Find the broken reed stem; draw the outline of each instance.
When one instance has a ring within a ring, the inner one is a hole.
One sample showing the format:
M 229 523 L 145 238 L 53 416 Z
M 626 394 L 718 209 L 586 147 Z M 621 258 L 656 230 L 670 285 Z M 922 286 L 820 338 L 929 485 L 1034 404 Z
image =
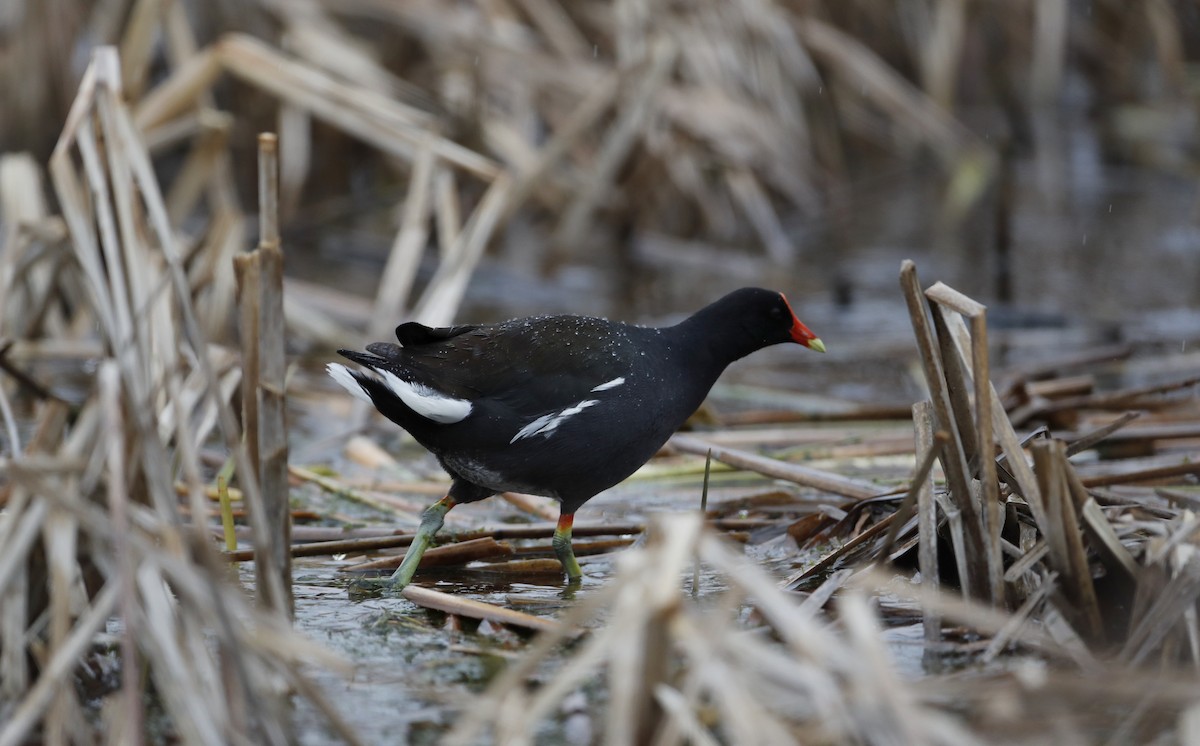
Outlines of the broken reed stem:
M 285 329 L 283 303 L 283 260 L 278 227 L 278 175 L 277 140 L 274 134 L 264 133 L 259 135 L 260 244 L 256 253 L 260 254 L 258 320 L 258 358 L 260 379 L 257 383 L 259 476 L 264 512 L 261 517 L 271 533 L 272 541 L 268 546 L 272 554 L 271 569 L 279 576 L 284 596 L 268 601 L 275 607 L 286 612 L 289 618 L 294 614 L 294 602 L 291 590 L 291 560 L 289 550 L 291 520 L 289 498 L 286 408 L 286 378 Z
M 1139 411 L 1131 411 L 1123 414 L 1112 422 L 1085 434 L 1068 443 L 1066 453 L 1067 457 L 1083 452 L 1107 438 L 1141 415 Z
M 436 160 L 430 143 L 427 139 L 419 146 L 413 167 L 404 203 L 401 224 L 379 282 L 369 328 L 370 337 L 376 339 L 387 338 L 401 316 L 408 299 L 428 238 L 433 173 Z
M 505 624 L 518 626 L 538 632 L 552 632 L 559 631 L 561 627 L 560 622 L 531 615 L 460 596 L 447 594 L 419 586 L 410 584 L 402 590 L 401 595 L 408 600 L 421 606 L 442 612 Z
M 222 67 L 230 74 L 287 102 L 389 154 L 411 161 L 415 149 L 427 135 L 423 113 L 376 92 L 334 77 L 323 71 L 288 58 L 264 42 L 245 34 L 229 33 L 216 46 L 217 73 Z M 494 179 L 501 170 L 493 160 L 441 136 L 433 136 L 429 143 L 438 158 L 486 180 Z M 146 118 L 162 120 L 159 110 L 169 110 L 179 92 L 172 91 L 166 101 L 149 103 L 155 96 L 148 96 L 141 108 L 154 110 Z M 190 76 L 205 84 L 206 68 Z
M 288 509 L 286 426 L 283 413 L 285 372 L 282 296 L 282 254 L 278 245 L 277 142 L 273 135 L 265 134 L 259 140 L 260 179 L 260 244 L 257 250 L 234 258 L 239 293 L 243 365 L 242 389 L 244 440 L 250 467 L 240 475 L 244 486 L 255 482 L 258 490 L 245 490 L 255 545 L 255 568 L 261 604 L 292 616 L 290 537 L 290 513 Z
M 981 306 L 979 312 L 971 317 L 972 366 L 975 392 L 976 436 L 980 454 L 980 471 L 982 510 L 986 543 L 990 593 L 993 605 L 1000 607 L 1005 605 L 1005 593 L 1003 579 L 1003 565 L 1000 548 L 1001 532 L 1003 516 L 999 495 L 998 475 L 995 458 L 995 444 L 993 428 L 993 391 L 990 379 L 986 317 L 986 308 Z
M 924 445 L 924 450 L 907 493 L 895 513 L 891 527 L 885 537 L 878 554 L 881 560 L 886 563 L 892 547 L 902 527 L 910 518 L 917 506 L 918 495 L 923 485 L 928 485 L 932 467 L 941 450 L 949 439 L 949 434 L 940 430 L 933 434 L 931 441 Z
M 86 652 L 94 646 L 96 634 L 102 630 L 116 607 L 119 593 L 115 584 L 109 584 L 104 586 L 93 600 L 90 607 L 76 622 L 69 636 L 54 650 L 51 658 L 42 667 L 36 682 L 27 692 L 17 707 L 9 713 L 7 721 L 0 725 L 0 745 L 7 746 L 26 743 L 26 736 L 33 730 L 55 694 L 64 686 L 69 686 L 70 677 L 78 670 L 79 662 Z
M 961 329 L 961 320 L 952 315 L 951 311 L 938 305 L 933 300 L 929 299 L 934 330 L 946 385 L 946 390 L 954 419 L 954 426 L 958 430 L 963 447 L 968 480 L 978 474 L 980 454 L 970 399 L 972 388 L 963 358 L 959 356 L 953 333 Z M 929 289 L 937 289 L 936 285 Z
M 1038 483 L 1047 517 L 1047 525 L 1041 527 L 1049 549 L 1050 564 L 1059 574 L 1061 585 L 1070 605 L 1062 610 L 1080 635 L 1094 643 L 1101 638 L 1102 624 L 1099 606 L 1082 541 L 1082 534 L 1067 479 L 1067 472 L 1071 467 L 1065 456 L 1065 445 L 1061 440 L 1037 441 L 1031 446 Z
M 1190 376 L 1183 379 L 1155 385 L 1150 385 L 1091 395 L 1053 400 L 1045 403 L 1039 410 L 1042 414 L 1066 410 L 1087 408 L 1092 409 L 1123 408 L 1136 403 L 1139 398 L 1166 393 L 1194 386 L 1200 382 L 1200 376 Z
M 258 333 L 259 329 L 259 298 L 258 294 L 260 266 L 257 252 L 235 256 L 234 263 L 238 292 L 240 329 L 242 353 L 242 413 L 243 437 L 251 471 L 242 475 L 243 480 L 255 479 L 259 472 L 258 425 L 258 398 L 256 394 L 260 373 Z
M 1086 488 L 1156 481 L 1189 475 L 1200 475 L 1200 462 L 1193 462 L 1153 468 L 1124 473 L 1101 475 L 1083 478 L 1082 483 Z
M 748 452 L 715 445 L 695 436 L 676 434 L 668 441 L 669 445 L 681 451 L 699 455 L 711 454 L 711 458 L 734 467 L 751 471 L 770 477 L 784 480 L 858 500 L 874 497 L 885 491 L 873 483 L 845 477 L 835 473 L 769 458 Z
M 336 540 L 315 541 L 293 544 L 289 550 L 292 557 L 306 557 L 369 552 L 410 546 L 413 537 L 413 533 L 388 533 L 388 534 Z M 500 526 L 496 528 L 453 532 L 445 545 L 452 545 L 484 538 L 498 540 L 550 538 L 554 534 L 555 524 L 539 526 Z M 644 524 L 577 524 L 572 531 L 574 537 L 614 536 L 637 535 L 645 532 Z M 706 526 L 733 536 L 747 529 L 770 525 L 778 525 L 780 521 L 747 521 L 735 519 L 718 519 L 706 521 Z M 235 563 L 254 560 L 255 548 L 235 549 L 223 555 L 226 559 Z M 581 553 L 577 546 L 577 554 Z
M 557 521 L 559 514 L 559 508 L 554 499 L 508 491 L 500 493 L 499 498 L 521 511 L 547 521 Z
M 291 465 L 288 470 L 291 475 L 297 478 L 314 484 L 328 492 L 365 505 L 385 514 L 396 514 L 402 512 L 397 505 L 371 496 L 363 491 L 352 488 L 334 479 L 300 466 Z M 439 490 L 438 494 L 443 494 L 445 490 Z M 416 512 L 420 509 L 414 508 L 412 512 Z
M 919 483 L 915 482 L 917 503 L 919 547 L 918 552 L 918 565 L 923 588 L 936 595 L 940 590 L 940 581 L 938 561 L 937 504 L 933 494 L 934 486 L 928 470 Z M 936 452 L 946 445 L 943 441 L 935 450 L 934 415 L 932 404 L 927 400 L 913 404 L 912 412 L 916 453 L 927 453 L 926 459 L 940 454 Z M 933 644 L 941 640 L 941 617 L 936 609 L 924 608 L 922 618 L 924 640 Z M 940 431 L 946 440 L 950 437 Z
M 449 323 L 460 304 L 471 276 L 492 237 L 501 224 L 500 220 L 512 188 L 512 179 L 507 171 L 497 174 L 456 238 L 449 255 L 439 265 L 414 311 L 414 318 L 424 324 L 437 326 Z
M 121 641 L 122 715 L 121 720 L 125 738 L 136 744 L 141 742 L 144 731 L 140 666 L 138 662 L 137 639 L 140 626 L 134 576 L 135 568 L 129 545 L 125 542 L 116 542 L 114 548 L 118 572 L 116 580 L 119 596 L 117 602 L 123 625 Z M 125 431 L 121 403 L 120 372 L 116 362 L 109 360 L 101 364 L 97 376 L 106 428 L 107 498 L 113 529 L 120 534 L 127 534 L 131 529 L 127 508 L 128 496 Z
M 512 557 L 516 554 L 512 546 L 505 542 L 499 542 L 490 536 L 474 539 L 432 548 L 428 550 L 422 555 L 418 568 L 425 569 L 436 567 L 457 566 L 480 560 Z M 348 572 L 357 572 L 375 570 L 393 570 L 401 564 L 403 557 L 396 555 L 366 562 L 343 568 Z
M 632 538 L 615 538 L 573 543 L 573 551 L 577 557 L 592 556 L 609 553 L 632 545 L 637 540 Z M 555 552 L 551 543 L 542 543 L 514 548 L 514 554 L 519 557 L 555 557 Z M 732 541 L 743 543 L 748 540 L 748 535 L 744 532 L 727 532 L 726 536 Z
M 868 541 L 872 541 L 889 530 L 897 515 L 893 513 L 878 521 L 864 530 L 841 546 L 823 557 L 811 566 L 792 575 L 781 582 L 780 587 L 793 590 L 809 579 L 822 575 L 839 560 L 844 556 L 856 550 Z
M 10 456 L 14 458 L 20 457 L 22 450 L 20 439 L 15 417 L 7 394 L 4 390 L 2 384 L 0 384 L 0 415 L 2 415 L 8 440 L 8 448 Z
M 944 359 L 930 324 L 925 293 L 921 291 L 915 264 L 910 260 L 904 260 L 900 274 L 900 284 L 905 298 L 918 347 L 937 423 L 950 434 L 951 439 L 947 447 L 942 449 L 942 464 L 950 489 L 951 499 L 963 518 L 965 551 L 974 561 L 958 556 L 959 567 L 964 567 L 969 571 L 960 579 L 964 595 L 979 597 L 988 592 L 990 582 L 987 574 L 985 545 L 970 485 L 964 438 L 974 431 L 968 426 L 964 434 L 962 427 L 954 427 L 958 422 L 952 405 Z M 935 322 L 941 317 L 934 313 Z
M 938 305 L 938 312 L 935 316 L 940 341 L 945 330 L 944 356 L 954 358 L 959 379 L 949 388 L 961 391 L 962 401 L 955 401 L 956 411 L 971 424 L 971 405 L 965 398 L 969 383 L 973 384 L 974 401 L 973 438 L 975 453 L 970 460 L 971 473 L 979 479 L 981 531 L 983 535 L 990 595 L 993 604 L 999 606 L 1004 602 L 1003 574 L 999 543 L 1002 516 L 1000 510 L 993 421 L 995 410 L 989 367 L 986 306 L 940 282 L 925 291 L 926 298 Z M 947 312 L 954 312 L 970 320 L 969 340 L 970 358 L 966 359 L 967 349 L 960 336 L 966 332 L 961 319 L 947 317 Z M 956 410 L 961 403 L 961 414 Z
M 1087 491 L 1074 468 L 1067 468 L 1066 473 L 1071 496 L 1089 534 L 1093 540 L 1097 553 L 1110 572 L 1119 570 L 1135 583 L 1140 580 L 1141 573 L 1140 568 L 1127 548 L 1122 544 L 1113 527 L 1095 500 Z M 1068 447 L 1066 455 L 1070 455 Z
M 1189 609 L 1193 609 L 1200 594 L 1200 559 L 1193 553 L 1182 564 L 1133 625 L 1120 653 L 1121 658 L 1134 665 L 1142 664 L 1147 656 L 1161 646 L 1172 630 L 1177 627 Z
M 323 541 L 293 544 L 289 550 L 292 557 L 324 556 L 374 551 L 408 546 L 412 540 L 412 534 L 407 534 L 328 541 Z M 223 557 L 232 562 L 241 562 L 253 560 L 256 552 L 253 548 L 237 550 L 236 539 L 231 547 L 227 541 L 228 550 Z
M 610 109 L 618 94 L 619 75 L 609 72 L 597 83 L 593 85 L 562 122 L 549 140 L 536 154 L 532 162 L 519 173 L 514 183 L 513 191 L 505 210 L 505 219 L 511 218 L 516 211 L 540 185 L 544 183 L 549 172 L 586 134 L 599 118 Z
M 16 380 L 18 384 L 39 399 L 63 402 L 63 399 L 42 385 L 10 360 L 8 354 L 15 343 L 11 340 L 5 340 L 0 346 L 0 369 Z
M 280 247 L 280 236 L 278 222 L 279 201 L 278 196 L 278 139 L 274 133 L 265 132 L 258 135 L 258 178 L 260 249 L 269 246 Z

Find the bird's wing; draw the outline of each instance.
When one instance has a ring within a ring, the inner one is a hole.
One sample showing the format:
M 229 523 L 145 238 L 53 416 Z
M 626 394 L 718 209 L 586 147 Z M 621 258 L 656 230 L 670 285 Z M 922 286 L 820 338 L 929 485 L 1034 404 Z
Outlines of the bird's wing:
M 431 327 L 415 322 L 407 322 L 397 326 L 395 332 L 398 342 L 404 347 L 413 347 L 435 343 L 451 339 L 472 331 L 479 328 L 475 325 L 462 325 L 447 327 Z
M 403 344 L 375 343 L 366 347 L 371 354 L 341 352 L 350 359 L 435 390 L 447 396 L 470 401 L 488 400 L 509 409 L 517 416 L 535 416 L 575 405 L 595 389 L 625 376 L 633 362 L 625 337 L 635 328 L 589 319 L 571 317 L 569 325 L 563 323 L 565 317 L 542 317 L 488 325 L 433 328 L 410 322 L 397 327 L 397 336 Z

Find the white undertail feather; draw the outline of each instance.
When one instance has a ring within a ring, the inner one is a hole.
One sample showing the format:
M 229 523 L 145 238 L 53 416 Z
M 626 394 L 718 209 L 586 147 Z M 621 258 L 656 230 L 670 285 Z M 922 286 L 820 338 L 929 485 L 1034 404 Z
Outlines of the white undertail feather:
M 374 371 L 381 374 L 385 385 L 413 411 L 425 418 L 443 424 L 449 424 L 461 421 L 469 415 L 472 409 L 471 402 L 449 396 L 430 387 L 417 383 L 406 381 L 388 371 Z
M 598 400 L 585 400 L 559 412 L 541 416 L 532 421 L 524 427 L 510 440 L 510 445 L 518 440 L 536 435 L 548 436 L 564 421 L 573 416 L 598 403 Z
M 329 363 L 326 367 L 327 372 L 331 378 L 355 397 L 368 403 L 372 403 L 371 398 L 350 369 L 343 365 L 335 363 Z
M 449 396 L 424 385 L 403 380 L 389 371 L 370 369 L 364 372 L 353 371 L 341 364 L 329 363 L 326 371 L 340 385 L 357 398 L 373 403 L 361 380 L 369 378 L 383 385 L 418 415 L 441 424 L 452 424 L 465 419 L 472 410 L 471 402 Z
M 621 386 L 625 381 L 625 377 L 619 377 L 601 384 L 590 390 L 593 392 L 600 392 Z

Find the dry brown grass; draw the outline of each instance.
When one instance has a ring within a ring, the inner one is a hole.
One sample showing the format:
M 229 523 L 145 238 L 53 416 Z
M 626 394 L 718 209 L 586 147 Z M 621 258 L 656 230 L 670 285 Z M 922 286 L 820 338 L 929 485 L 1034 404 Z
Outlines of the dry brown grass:
M 193 516 L 207 512 L 197 446 L 212 437 L 220 438 L 238 462 L 242 492 L 254 496 L 260 485 L 250 469 L 229 400 L 240 373 L 230 352 L 211 346 L 198 321 L 203 303 L 231 304 L 233 298 L 206 296 L 188 275 L 182 243 L 171 226 L 148 153 L 122 97 L 117 55 L 110 49 L 96 52 L 50 164 L 68 235 L 28 241 L 40 253 L 20 252 L 21 231 L 6 258 L 6 300 L 49 309 L 38 326 L 20 329 L 28 314 L 7 315 L 5 332 L 36 342 L 45 334 L 76 354 L 101 356 L 94 386 L 81 406 L 72 410 L 54 398 L 30 402 L 38 430 L 24 441 L 13 432 L 4 464 L 5 490 L 3 571 L 0 575 L 5 611 L 0 629 L 0 682 L 7 699 L 0 743 L 21 743 L 38 730 L 51 742 L 89 742 L 97 727 L 126 742 L 144 738 L 142 695 L 151 682 L 180 737 L 190 743 L 291 742 L 289 696 L 297 691 L 324 705 L 301 669 L 305 664 L 341 665 L 335 658 L 288 630 L 286 612 L 256 610 L 242 591 L 225 576 L 204 524 L 184 521 L 174 492 L 177 479 L 184 482 Z M 76 682 L 97 636 L 113 617 L 119 618 L 124 695 L 97 719 L 86 715 Z M 22 367 L 38 356 L 36 344 L 14 362 Z M 16 164 L 14 180 L 35 173 Z M 37 190 L 36 178 L 16 188 Z
M 230 347 L 237 308 L 233 258 L 249 244 L 239 185 L 249 174 L 246 132 L 279 130 L 279 205 L 285 222 L 322 195 L 316 176 L 359 169 L 405 186 L 392 249 L 373 302 L 281 299 L 291 340 L 320 345 L 377 334 L 405 312 L 427 323 L 449 321 L 489 243 L 518 220 L 533 225 L 549 250 L 537 258 L 544 268 L 625 239 L 665 251 L 743 245 L 780 266 L 796 259 L 788 220 L 820 210 L 858 155 L 932 153 L 946 177 L 945 214 L 957 217 L 990 186 L 996 153 L 958 118 L 969 106 L 995 102 L 1010 118 L 1012 140 L 1041 136 L 1069 72 L 1088 79 L 1113 153 L 1180 167 L 1180 148 L 1135 122 L 1181 121 L 1189 50 L 1183 2 L 1095 2 L 1086 21 L 1067 0 L 779 3 L 762 0 L 459 3 L 376 0 L 194 4 L 161 0 L 9 2 L 0 15 L 0 219 L 0 413 L 6 445 L 0 471 L 0 742 L 136 742 L 146 737 L 143 695 L 152 684 L 176 738 L 186 743 L 291 743 L 289 695 L 310 698 L 348 742 L 356 737 L 306 675 L 305 665 L 345 666 L 288 629 L 285 603 L 258 609 L 228 577 L 204 523 L 187 520 L 176 493 L 181 484 L 190 516 L 208 513 L 199 447 L 216 442 L 235 460 L 240 492 L 252 507 L 284 489 L 279 440 L 253 440 L 272 476 L 261 478 L 233 408 L 245 368 Z M 869 527 L 790 582 L 821 581 L 801 602 L 688 518 L 663 523 L 645 549 L 622 555 L 618 580 L 580 604 L 466 711 L 452 738 L 528 742 L 547 714 L 582 683 L 604 675 L 612 714 L 606 742 L 1035 743 L 1046 736 L 1136 742 L 1175 733 L 1194 739 L 1199 590 L 1191 493 L 1113 493 L 1111 485 L 1187 472 L 1193 465 L 1123 464 L 1135 475 L 1081 474 L 1066 454 L 1122 433 L 1123 421 L 1061 441 L 1019 442 L 1013 423 L 1090 408 L 1152 407 L 1153 390 L 1096 398 L 1073 383 L 1036 387 L 1033 374 L 996 392 L 989 375 L 986 308 L 942 285 L 922 290 L 911 267 L 903 275 L 931 397 L 914 415 L 917 460 L 940 463 L 944 489 L 919 474 L 906 511 Z M 888 663 L 869 596 L 918 602 L 929 648 L 962 644 L 951 624 L 967 626 L 984 664 L 1017 651 L 1029 664 L 903 681 Z M 535 690 L 522 686 L 578 620 L 607 608 L 611 619 Z M 106 629 L 117 632 L 123 690 L 79 696 Z M 704 609 L 680 594 L 680 577 L 696 557 L 726 575 L 729 590 Z M 246 387 L 278 439 L 284 373 L 273 357 Z M 861 500 L 876 492 L 858 479 L 775 463 L 772 474 Z M 90 373 L 69 403 L 29 371 L 59 360 Z M 921 584 L 898 583 L 880 569 L 919 543 Z M 273 304 L 251 319 L 279 338 L 282 320 Z M 713 455 L 761 469 L 756 457 L 726 447 Z M 437 269 L 420 287 L 416 268 L 429 253 Z M 46 156 L 57 205 L 48 201 L 41 159 Z M 69 61 L 87 47 L 89 63 L 80 77 Z M 1158 430 L 1137 442 L 1180 436 Z M 755 609 L 749 631 L 737 612 Z

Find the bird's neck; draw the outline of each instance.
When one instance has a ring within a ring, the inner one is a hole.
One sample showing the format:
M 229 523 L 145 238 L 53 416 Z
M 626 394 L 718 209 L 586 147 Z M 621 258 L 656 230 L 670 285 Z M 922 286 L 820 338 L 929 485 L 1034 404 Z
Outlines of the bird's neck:
M 730 364 L 754 352 L 761 347 L 738 327 L 736 319 L 732 319 L 719 308 L 711 305 L 702 309 L 670 329 L 673 345 L 694 364 L 712 371 L 713 380 Z

